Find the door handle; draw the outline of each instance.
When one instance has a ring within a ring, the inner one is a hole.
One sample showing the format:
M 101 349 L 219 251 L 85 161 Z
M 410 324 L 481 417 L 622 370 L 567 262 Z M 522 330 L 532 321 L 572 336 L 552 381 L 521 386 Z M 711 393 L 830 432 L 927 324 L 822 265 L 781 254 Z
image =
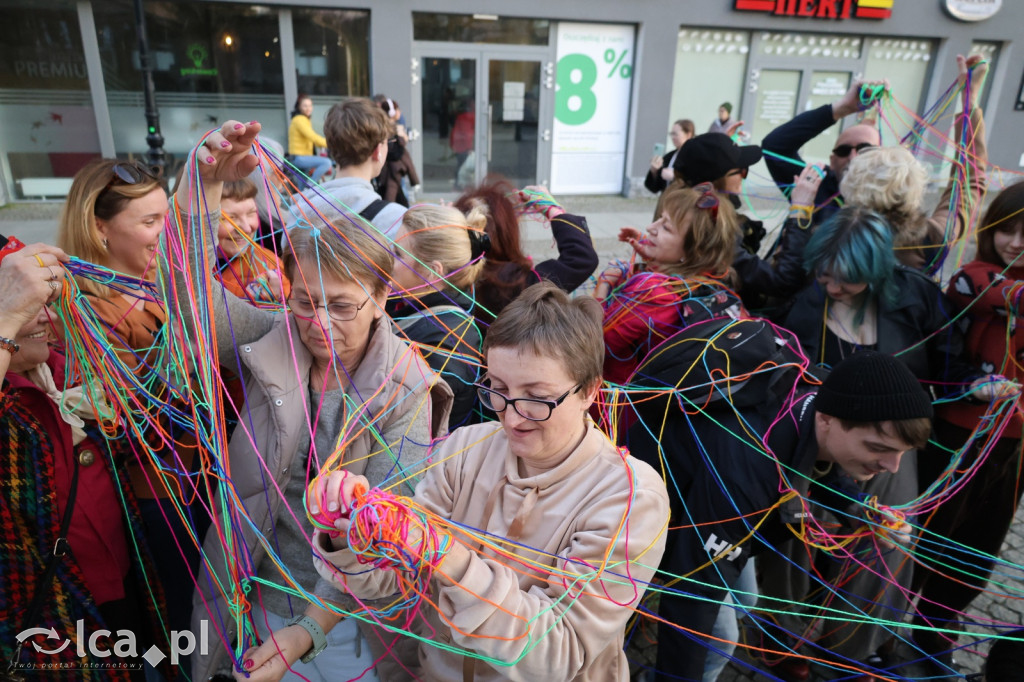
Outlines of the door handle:
M 493 105 L 488 103 L 487 112 L 487 149 L 486 158 L 488 163 L 490 163 L 492 155 L 492 143 L 493 121 Z
M 543 132 L 541 137 L 543 141 L 550 141 L 552 138 L 552 133 L 550 129 L 545 129 Z

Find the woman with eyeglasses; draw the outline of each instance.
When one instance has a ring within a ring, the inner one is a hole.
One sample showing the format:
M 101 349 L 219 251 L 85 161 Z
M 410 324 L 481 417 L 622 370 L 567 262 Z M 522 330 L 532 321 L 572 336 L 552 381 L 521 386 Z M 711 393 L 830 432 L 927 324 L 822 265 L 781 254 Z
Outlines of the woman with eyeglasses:
M 389 301 L 387 310 L 393 321 L 409 340 L 417 346 L 430 366 L 441 375 L 453 390 L 454 400 L 449 426 L 452 430 L 468 422 L 476 402 L 475 384 L 478 380 L 482 363 L 481 345 L 482 337 L 473 314 L 473 291 L 484 265 L 486 215 L 480 208 L 473 209 L 468 216 L 451 206 L 416 205 L 404 214 L 393 247 L 396 262 L 393 277 L 393 298 Z
M 670 188 L 663 196 L 661 217 L 646 229 L 646 235 L 631 227 L 621 229 L 618 240 L 628 242 L 643 262 L 633 267 L 623 261 L 613 261 L 599 277 L 594 297 L 603 304 L 606 351 L 603 376 L 610 382 L 624 384 L 639 363 L 653 347 L 679 330 L 695 322 L 721 316 L 745 316 L 746 312 L 733 290 L 730 268 L 738 235 L 735 213 L 729 204 L 721 201 L 711 185 L 706 183 L 693 188 L 681 187 Z
M 158 268 L 157 259 L 168 208 L 167 195 L 154 171 L 141 163 L 102 158 L 87 165 L 76 174 L 60 219 L 57 243 L 67 254 L 141 280 L 155 280 Z M 147 439 L 148 448 L 136 447 L 138 454 L 127 459 L 127 467 L 160 578 L 168 595 L 169 628 L 181 630 L 189 627 L 193 586 L 191 575 L 199 565 L 199 549 L 190 538 L 190 527 L 201 536 L 209 523 L 193 476 L 196 466 L 194 434 L 169 419 L 159 423 L 168 436 L 166 441 L 153 430 Z M 156 386 L 163 385 L 162 368 L 156 366 L 165 342 L 167 313 L 161 304 L 113 289 L 93 280 L 78 277 L 75 281 L 105 329 L 108 343 L 127 371 Z M 184 491 L 191 504 L 175 499 L 174 491 Z M 146 451 L 152 452 L 159 461 L 150 458 Z
M 879 214 L 860 207 L 849 207 L 840 210 L 816 229 L 805 250 L 805 266 L 815 280 L 797 295 L 783 325 L 795 334 L 811 362 L 828 368 L 860 350 L 872 350 L 897 356 L 935 398 L 988 400 L 1015 391 L 1013 383 L 991 379 L 964 359 L 964 339 L 949 301 L 938 286 L 921 273 L 898 263 L 894 255 L 892 229 Z M 802 614 L 795 618 L 780 615 L 779 621 L 798 638 L 810 635 L 810 629 L 823 608 L 848 610 L 856 616 L 848 623 L 835 622 L 820 634 L 819 644 L 853 661 L 866 661 L 893 633 L 887 627 L 863 623 L 864 614 L 883 621 L 899 620 L 908 610 L 912 565 L 904 551 L 882 551 L 869 547 L 851 549 L 852 560 L 837 557 L 814 564 L 814 553 L 795 545 L 784 558 L 766 556 L 760 566 L 773 595 L 807 607 L 793 607 Z M 917 451 L 910 451 L 903 457 L 898 472 L 880 474 L 863 486 L 865 498 L 876 496 L 880 504 L 898 508 L 918 498 Z M 843 599 L 831 597 L 830 585 L 841 585 Z M 825 588 L 812 575 L 824 576 Z M 805 661 L 791 664 L 806 669 Z
M 905 265 L 932 275 L 940 270 L 949 250 L 978 215 L 987 186 L 987 154 L 986 133 L 982 110 L 977 103 L 988 67 L 988 62 L 976 54 L 966 59 L 958 54 L 959 80 L 965 87 L 962 97 L 964 113 L 957 115 L 952 141 L 957 145 L 949 182 L 931 214 L 926 215 L 923 203 L 929 177 L 927 169 L 904 147 L 883 147 L 863 150 L 850 162 L 840 184 L 840 191 L 847 206 L 858 206 L 880 213 L 892 227 L 897 258 Z
M 669 507 L 666 489 L 656 471 L 613 445 L 587 415 L 600 387 L 603 350 L 600 307 L 588 297 L 572 299 L 551 282 L 531 285 L 497 317 L 485 340 L 486 377 L 479 387 L 481 401 L 497 413 L 500 420 L 457 429 L 432 452 L 433 465 L 405 504 L 426 511 L 428 531 L 448 536 L 447 552 L 440 557 L 423 556 L 413 531 L 401 548 L 420 569 L 432 571 L 428 592 L 416 600 L 411 622 L 400 616 L 399 626 L 430 634 L 404 663 L 417 679 L 485 682 L 518 679 L 627 682 L 630 670 L 623 649 L 624 629 L 663 554 Z M 367 480 L 335 472 L 316 481 L 312 497 L 321 509 L 343 510 L 332 532 L 317 531 L 315 561 L 321 575 L 359 598 L 394 600 L 401 584 L 395 571 L 367 567 L 349 547 L 350 512 L 357 492 L 371 487 Z
M 198 179 L 182 182 L 173 201 L 175 228 L 168 241 L 184 238 L 193 285 L 213 287 L 207 303 L 212 309 L 219 364 L 240 374 L 248 401 L 237 409 L 241 419 L 228 445 L 224 470 L 229 478 L 213 508 L 229 510 L 229 519 L 218 515 L 204 542 L 204 554 L 215 577 L 201 575 L 195 598 L 192 630 L 199 633 L 202 620 L 211 620 L 208 656 L 194 656 L 193 677 L 199 680 L 234 666 L 227 644 L 237 636 L 247 664 L 246 671 L 257 679 L 279 679 L 290 670 L 311 680 L 357 678 L 380 658 L 387 665 L 386 649 L 396 637 L 380 629 L 363 638 L 354 619 L 342 620 L 341 612 L 358 610 L 358 606 L 329 586 L 320 585 L 309 558 L 312 527 L 302 512 L 306 486 L 335 452 L 341 469 L 403 494 L 411 494 L 430 440 L 446 431 L 452 393 L 412 347 L 397 336 L 384 308 L 394 258 L 375 231 L 366 229 L 355 215 L 343 215 L 333 224 L 298 227 L 288 233 L 282 259 L 286 278 L 292 283 L 285 314 L 258 309 L 227 293 L 200 268 L 203 248 L 212 263 L 223 183 L 247 176 L 258 161 L 251 151 L 260 124 L 229 121 L 194 151 L 203 194 L 202 204 L 191 192 Z M 188 312 L 193 306 L 180 266 L 171 269 L 179 304 Z M 252 625 L 263 645 L 251 638 L 251 629 L 239 636 L 231 602 L 246 600 L 244 623 Z M 333 611 L 288 594 L 296 587 L 337 605 Z M 238 579 L 252 580 L 253 590 L 244 594 Z M 377 679 L 372 669 L 361 680 Z

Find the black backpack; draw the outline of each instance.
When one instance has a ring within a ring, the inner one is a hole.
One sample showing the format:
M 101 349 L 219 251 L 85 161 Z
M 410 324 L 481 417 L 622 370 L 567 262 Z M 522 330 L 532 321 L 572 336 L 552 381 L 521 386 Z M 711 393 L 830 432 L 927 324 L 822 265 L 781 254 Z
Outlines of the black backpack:
M 760 318 L 739 319 L 716 318 L 691 325 L 668 338 L 652 350 L 637 368 L 629 382 L 630 388 L 656 388 L 649 396 L 637 395 L 630 401 L 641 419 L 662 419 L 671 408 L 666 402 L 671 401 L 678 408 L 690 413 L 718 409 L 755 409 L 764 414 L 774 414 L 790 399 L 820 384 L 821 374 L 811 372 L 809 360 L 805 357 L 795 336 L 791 332 Z

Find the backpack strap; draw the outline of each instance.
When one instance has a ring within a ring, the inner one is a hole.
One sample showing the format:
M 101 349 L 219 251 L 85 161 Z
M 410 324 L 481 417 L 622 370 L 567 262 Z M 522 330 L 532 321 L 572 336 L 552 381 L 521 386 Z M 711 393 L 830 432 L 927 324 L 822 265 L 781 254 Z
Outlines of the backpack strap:
M 361 211 L 358 214 L 369 223 L 378 215 L 380 211 L 390 203 L 392 203 L 383 199 L 379 198 L 372 202 Z
M 427 316 L 438 317 L 445 314 L 452 313 L 458 314 L 465 320 L 471 319 L 471 317 L 467 312 L 457 305 L 439 305 L 417 312 L 420 314 L 413 314 L 398 318 L 393 318 L 393 321 L 398 328 L 404 331 L 420 320 Z

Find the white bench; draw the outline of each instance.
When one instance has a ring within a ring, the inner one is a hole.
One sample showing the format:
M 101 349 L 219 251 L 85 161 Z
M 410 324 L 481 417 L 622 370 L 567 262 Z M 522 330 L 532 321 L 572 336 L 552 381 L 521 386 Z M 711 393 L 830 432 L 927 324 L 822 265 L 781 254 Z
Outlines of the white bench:
M 33 197 L 37 197 L 42 199 L 53 198 L 66 198 L 69 192 L 73 182 L 73 178 L 23 178 L 16 181 L 20 186 L 22 195 L 26 198 Z

